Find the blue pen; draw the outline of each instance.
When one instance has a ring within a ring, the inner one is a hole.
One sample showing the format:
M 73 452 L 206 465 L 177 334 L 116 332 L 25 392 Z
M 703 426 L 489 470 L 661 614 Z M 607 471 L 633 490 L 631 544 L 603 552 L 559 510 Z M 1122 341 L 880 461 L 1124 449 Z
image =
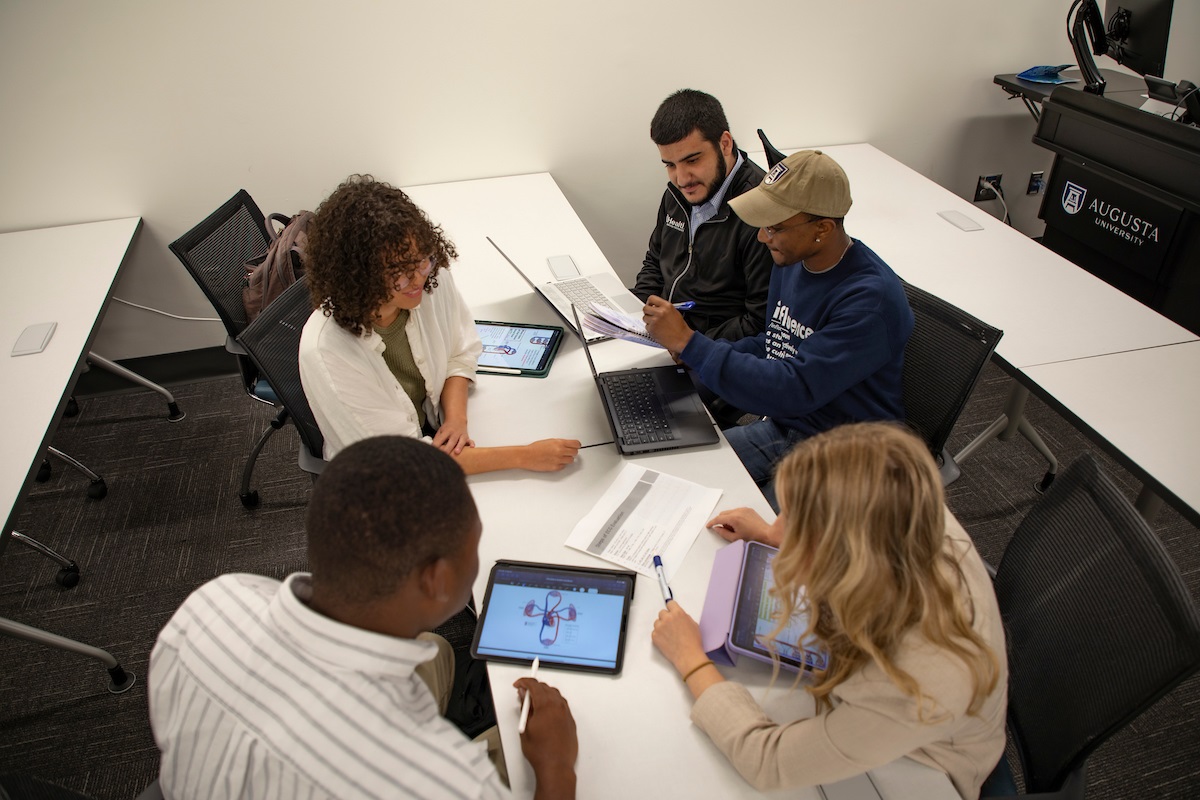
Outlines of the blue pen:
M 662 562 L 660 556 L 654 554 L 653 559 L 654 567 L 657 575 L 664 601 L 665 604 L 673 599 L 673 593 L 666 580 Z
M 672 305 L 676 310 L 684 311 L 693 309 L 696 305 L 694 301 L 684 301 L 686 302 L 676 303 Z

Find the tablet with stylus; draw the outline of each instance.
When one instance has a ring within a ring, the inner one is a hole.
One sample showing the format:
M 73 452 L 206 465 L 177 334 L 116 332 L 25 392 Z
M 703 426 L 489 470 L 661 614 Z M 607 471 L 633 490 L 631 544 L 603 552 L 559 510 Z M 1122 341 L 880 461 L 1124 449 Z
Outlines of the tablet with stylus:
M 470 654 L 477 659 L 529 665 L 536 656 L 541 667 L 613 674 L 621 673 L 628 620 L 637 574 L 627 571 L 501 560 L 492 567 Z

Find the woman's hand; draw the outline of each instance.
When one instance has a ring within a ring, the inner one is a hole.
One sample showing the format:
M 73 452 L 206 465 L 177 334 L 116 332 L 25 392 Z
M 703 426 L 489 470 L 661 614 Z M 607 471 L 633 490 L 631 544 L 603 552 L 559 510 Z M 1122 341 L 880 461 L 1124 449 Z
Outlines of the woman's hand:
M 475 447 L 475 442 L 469 438 L 467 431 L 467 423 L 465 419 L 447 418 L 436 432 L 432 440 L 434 446 L 451 455 L 459 455 L 465 447 Z
M 680 607 L 674 600 L 668 602 L 666 609 L 660 611 L 652 632 L 652 642 L 675 667 L 681 676 L 708 659 L 702 646 L 700 630 L 697 622 Z
M 742 507 L 720 512 L 717 516 L 707 522 L 706 526 L 714 530 L 727 541 L 735 541 L 740 540 L 761 542 L 776 547 L 780 546 L 780 536 L 776 525 L 767 522 L 754 510 Z
M 524 446 L 520 466 L 525 469 L 542 472 L 557 471 L 571 464 L 574 460 L 581 446 L 581 442 L 577 440 L 555 439 L 543 439 Z
M 652 642 L 675 667 L 694 698 L 698 699 L 710 687 L 725 680 L 704 650 L 699 625 L 673 600 L 668 602 L 665 610 L 660 611 L 652 632 Z

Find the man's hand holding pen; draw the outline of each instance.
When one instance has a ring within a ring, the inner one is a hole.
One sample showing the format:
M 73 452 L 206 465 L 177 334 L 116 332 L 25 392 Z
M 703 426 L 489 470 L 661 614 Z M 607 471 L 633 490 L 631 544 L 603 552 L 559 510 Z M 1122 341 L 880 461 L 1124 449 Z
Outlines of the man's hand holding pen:
M 666 300 L 653 294 L 647 301 L 643 309 L 643 318 L 650 336 L 673 353 L 681 353 L 694 333 L 684 320 L 679 310 Z

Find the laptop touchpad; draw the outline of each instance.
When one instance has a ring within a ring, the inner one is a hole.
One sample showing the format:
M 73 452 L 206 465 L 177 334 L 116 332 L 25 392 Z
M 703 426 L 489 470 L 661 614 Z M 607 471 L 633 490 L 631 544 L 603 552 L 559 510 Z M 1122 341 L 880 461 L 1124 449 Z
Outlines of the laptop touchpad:
M 668 393 L 664 397 L 672 414 L 677 415 L 685 415 L 697 413 L 702 413 L 702 405 L 697 394 L 693 391 L 681 393 Z
M 615 300 L 625 313 L 635 316 L 640 319 L 643 313 L 644 304 L 635 296 L 628 293 L 608 298 L 611 300 Z

